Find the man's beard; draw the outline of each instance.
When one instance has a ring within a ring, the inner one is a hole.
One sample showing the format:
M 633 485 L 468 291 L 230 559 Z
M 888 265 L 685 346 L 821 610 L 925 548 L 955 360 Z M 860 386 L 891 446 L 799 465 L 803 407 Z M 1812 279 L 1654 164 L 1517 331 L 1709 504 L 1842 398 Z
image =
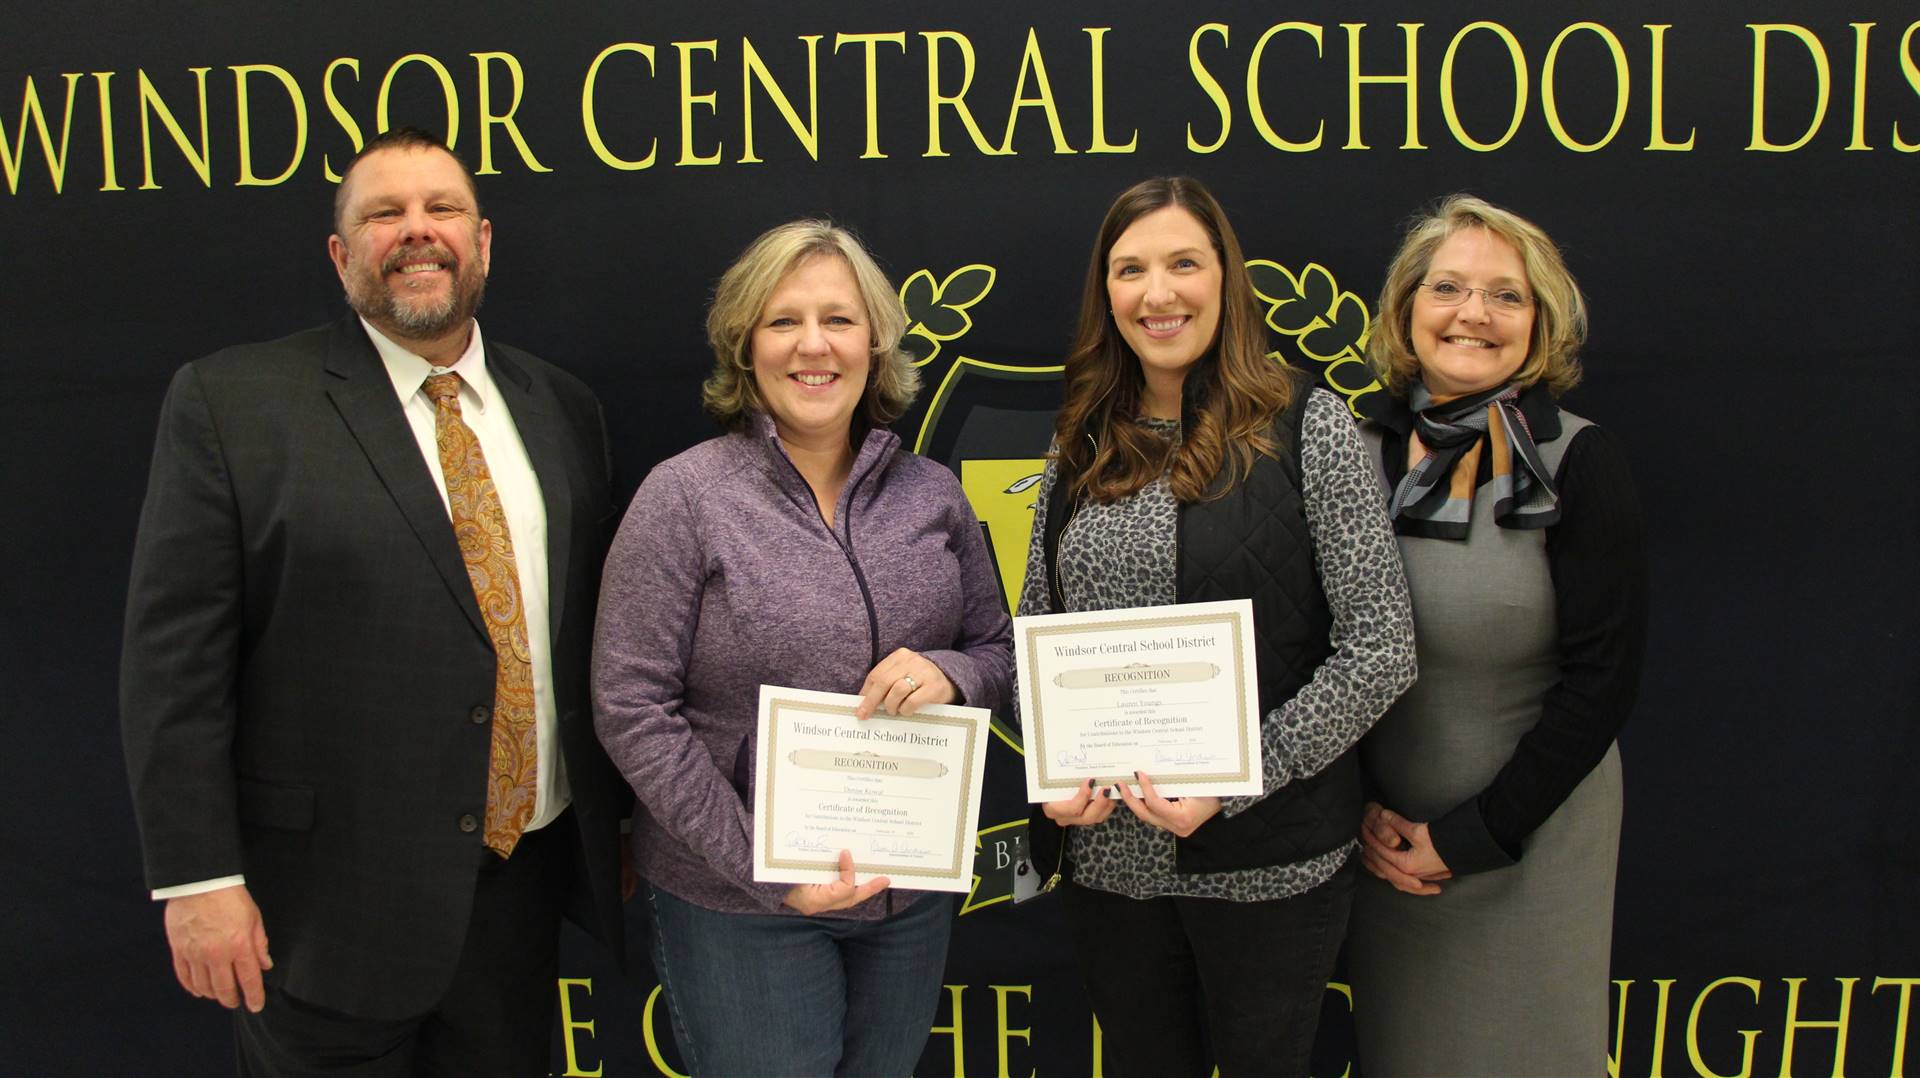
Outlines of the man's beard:
M 351 308 L 377 326 L 388 327 L 403 336 L 415 339 L 437 338 L 465 324 L 478 310 L 484 293 L 485 276 L 473 262 L 457 262 L 451 252 L 439 246 L 400 248 L 391 253 L 377 272 L 356 271 L 346 275 L 346 299 Z M 431 301 L 407 301 L 384 281 L 388 272 L 404 260 L 425 256 L 455 267 L 451 287 L 446 294 Z

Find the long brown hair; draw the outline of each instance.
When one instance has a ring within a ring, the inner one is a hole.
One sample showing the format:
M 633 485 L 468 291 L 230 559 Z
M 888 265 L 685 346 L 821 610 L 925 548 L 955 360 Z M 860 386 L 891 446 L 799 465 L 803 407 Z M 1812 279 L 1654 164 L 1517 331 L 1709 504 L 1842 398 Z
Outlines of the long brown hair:
M 1075 341 L 1065 363 L 1065 394 L 1055 425 L 1058 466 L 1070 499 L 1083 495 L 1104 503 L 1134 493 L 1164 473 L 1177 500 L 1193 502 L 1222 496 L 1228 484 L 1212 485 L 1231 455 L 1234 474 L 1244 478 L 1258 454 L 1276 457 L 1278 450 L 1268 434 L 1272 419 L 1290 403 L 1293 385 L 1275 360 L 1267 356 L 1267 340 L 1242 250 L 1220 204 L 1202 184 L 1189 176 L 1151 178 L 1124 191 L 1108 209 L 1088 264 Z M 1183 396 L 1183 437 L 1174 444 L 1135 423 L 1145 382 L 1139 359 L 1120 335 L 1108 305 L 1108 259 L 1119 236 L 1139 218 L 1170 205 L 1190 212 L 1208 234 L 1222 267 L 1221 317 L 1215 341 L 1190 372 Z

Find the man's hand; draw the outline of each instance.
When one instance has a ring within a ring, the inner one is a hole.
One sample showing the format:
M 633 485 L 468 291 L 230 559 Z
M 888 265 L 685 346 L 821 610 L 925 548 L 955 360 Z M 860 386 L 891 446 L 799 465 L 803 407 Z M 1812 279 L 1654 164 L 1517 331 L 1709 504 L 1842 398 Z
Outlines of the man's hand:
M 628 834 L 623 833 L 618 835 L 620 896 L 623 903 L 630 900 L 637 891 L 642 878 L 635 865 Z
M 167 900 L 164 920 L 177 980 L 190 993 L 198 997 L 216 999 L 230 1010 L 244 1004 L 250 1012 L 261 1012 L 265 1002 L 262 972 L 273 965 L 262 918 L 245 885 L 239 885 Z

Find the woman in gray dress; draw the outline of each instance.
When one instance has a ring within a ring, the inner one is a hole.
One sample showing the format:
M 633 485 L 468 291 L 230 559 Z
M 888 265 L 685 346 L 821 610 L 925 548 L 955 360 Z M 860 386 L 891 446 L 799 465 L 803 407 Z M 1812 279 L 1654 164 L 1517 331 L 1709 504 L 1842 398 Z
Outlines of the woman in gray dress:
M 1645 634 L 1646 586 L 1642 523 L 1624 451 L 1606 431 L 1557 407 L 1557 398 L 1581 376 L 1576 356 L 1587 326 L 1584 303 L 1554 244 L 1536 225 L 1478 199 L 1456 195 L 1415 220 L 1387 275 L 1368 355 L 1393 401 L 1363 432 L 1380 471 L 1413 599 L 1420 678 L 1361 744 L 1370 797 L 1359 827 L 1366 878 L 1356 895 L 1349 947 L 1360 1063 L 1366 1075 L 1595 1075 L 1605 1067 L 1613 889 L 1621 812 L 1621 771 L 1615 738 L 1635 699 Z

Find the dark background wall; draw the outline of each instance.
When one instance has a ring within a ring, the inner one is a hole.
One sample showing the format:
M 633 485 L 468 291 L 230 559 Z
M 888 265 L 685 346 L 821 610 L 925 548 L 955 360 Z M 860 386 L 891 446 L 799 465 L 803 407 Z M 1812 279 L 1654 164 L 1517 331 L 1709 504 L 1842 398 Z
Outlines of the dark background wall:
M 998 540 L 1021 526 L 1024 503 L 1004 490 L 1035 457 L 1091 236 L 1111 195 L 1147 174 L 1193 172 L 1219 193 L 1262 273 L 1282 358 L 1317 368 L 1364 411 L 1371 383 L 1351 360 L 1405 215 L 1440 194 L 1468 189 L 1532 216 L 1563 244 L 1595 312 L 1586 383 L 1567 400 L 1629 445 L 1651 524 L 1656 614 L 1642 705 L 1623 739 L 1628 789 L 1614 962 L 1619 1074 L 1899 1073 L 1920 965 L 1920 845 L 1909 795 L 1920 758 L 1916 697 L 1915 257 L 1920 131 L 1920 11 L 1884 0 L 1750 4 L 1105 3 L 1098 5 L 696 4 L 130 5 L 83 1 L 10 15 L 0 36 L 0 500 L 10 518 L 0 529 L 0 865 L 0 1071 L 22 1074 L 203 1074 L 225 1068 L 225 1018 L 172 985 L 158 911 L 145 897 L 117 739 L 115 664 L 128 555 L 163 381 L 179 363 L 234 341 L 275 337 L 344 311 L 324 250 L 334 171 L 381 115 L 451 133 L 472 162 L 496 232 L 486 331 L 566 365 L 598 389 L 609 411 L 624 491 L 655 462 L 709 433 L 696 407 L 703 302 L 715 277 L 753 234 L 798 214 L 829 214 L 861 231 L 910 295 L 929 390 L 902 433 L 962 472 Z M 921 1075 L 1095 1071 L 1094 1028 L 1061 951 L 1055 902 L 981 904 L 959 918 L 942 1020 Z M 624 978 L 578 939 L 568 942 L 570 1037 L 556 1041 L 555 1073 L 648 1074 L 678 1064 L 644 964 Z M 1340 1075 L 1348 1060 L 1344 996 L 1330 990 L 1317 1074 Z M 977 139 L 957 109 L 929 101 L 962 88 Z M 767 85 L 778 86 L 812 145 L 797 135 Z M 999 743 L 993 766 L 1017 773 L 1011 743 Z M 983 826 L 1019 817 L 1003 795 Z

